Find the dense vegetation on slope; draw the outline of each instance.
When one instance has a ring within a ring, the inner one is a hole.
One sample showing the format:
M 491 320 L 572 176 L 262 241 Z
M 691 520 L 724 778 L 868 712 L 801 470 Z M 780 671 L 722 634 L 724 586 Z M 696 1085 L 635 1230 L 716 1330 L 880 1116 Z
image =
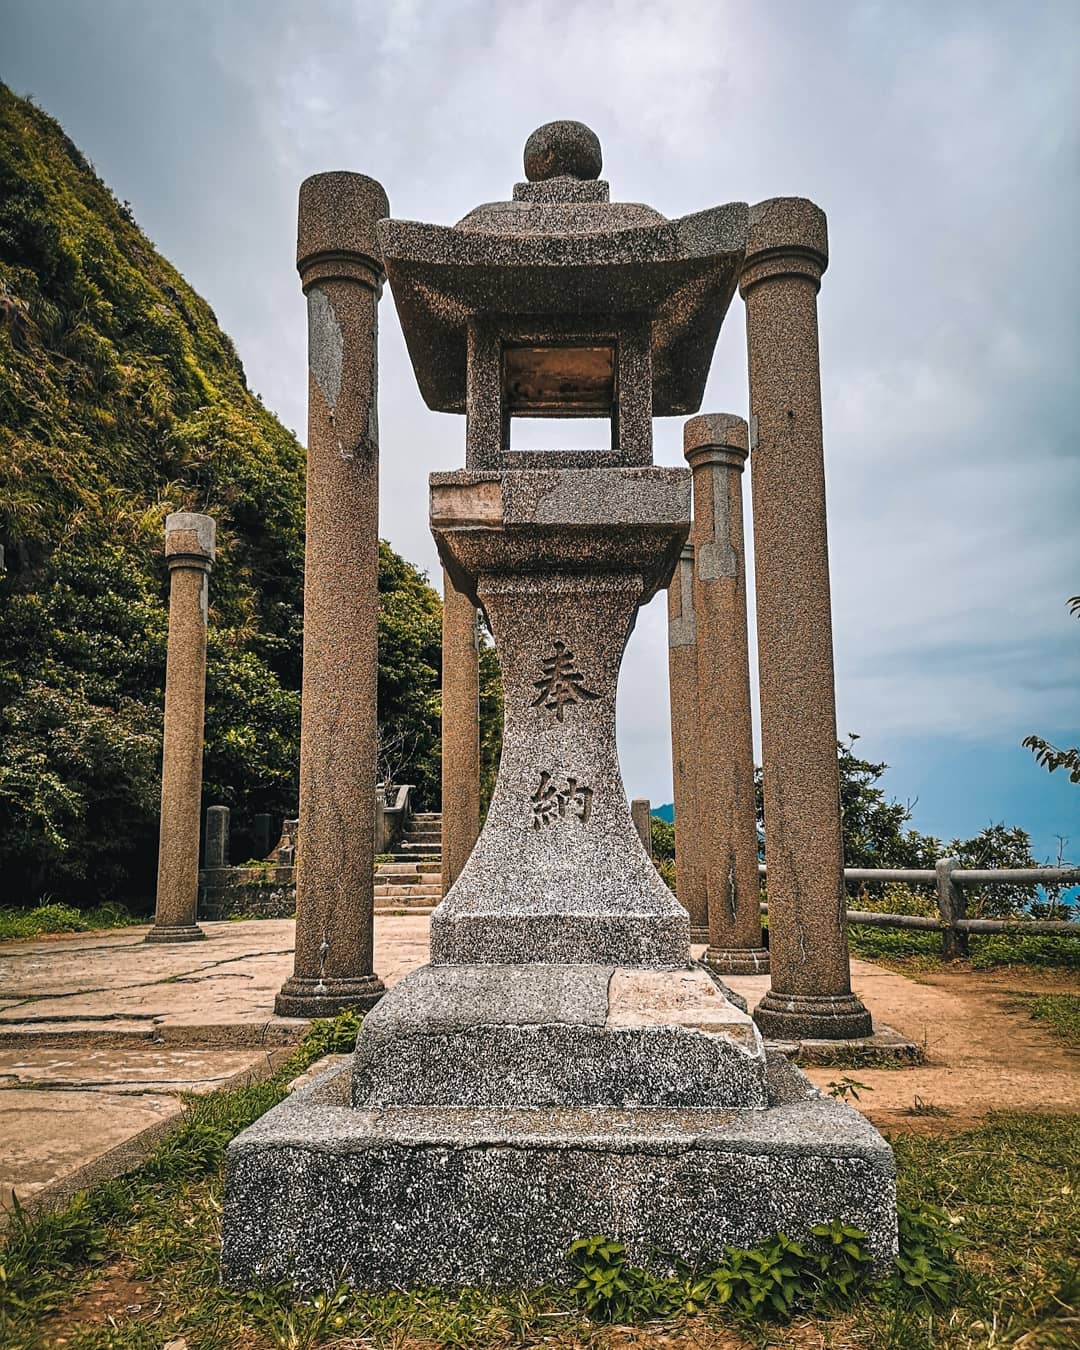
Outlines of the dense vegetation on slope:
M 56 122 L 0 84 L 0 539 L 7 565 L 0 579 L 0 890 L 4 902 L 32 901 L 44 893 L 89 904 L 114 895 L 146 900 L 152 893 L 156 843 L 167 596 L 163 551 L 163 517 L 175 509 L 207 512 L 218 521 L 218 560 L 211 580 L 205 799 L 232 805 L 241 826 L 260 810 L 282 816 L 295 809 L 301 649 L 304 451 L 248 388 L 241 363 L 210 308 L 150 243 Z M 441 603 L 422 574 L 383 545 L 380 554 L 380 719 L 388 745 L 403 725 L 410 728 L 409 754 L 394 767 L 437 805 Z

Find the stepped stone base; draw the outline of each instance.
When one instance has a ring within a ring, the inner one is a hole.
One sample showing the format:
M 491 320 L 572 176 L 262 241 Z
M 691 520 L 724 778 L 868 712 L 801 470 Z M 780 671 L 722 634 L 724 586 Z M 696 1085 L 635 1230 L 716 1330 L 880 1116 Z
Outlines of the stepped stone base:
M 424 966 L 400 981 L 365 1021 L 354 1059 L 353 1104 L 359 1108 L 387 1106 L 518 1107 L 668 1106 L 762 1108 L 766 1105 L 764 1045 L 751 1017 L 730 1003 L 705 968 L 691 965 L 677 971 L 592 965 L 534 965 Z
M 349 1063 L 328 1071 L 262 1117 L 229 1146 L 221 1273 L 227 1284 L 241 1289 L 294 1279 L 302 1290 L 332 1288 L 343 1278 L 356 1287 L 527 1285 L 573 1278 L 565 1250 L 578 1237 L 605 1233 L 627 1244 L 632 1261 L 654 1267 L 666 1256 L 705 1266 L 719 1264 L 727 1244 L 753 1245 L 779 1230 L 798 1238 L 816 1223 L 838 1218 L 867 1232 L 872 1252 L 884 1264 L 896 1251 L 894 1168 L 890 1149 L 873 1127 L 849 1106 L 822 1096 L 781 1057 L 769 1057 L 767 1109 L 624 1108 L 484 1109 L 434 1107 L 352 1108 Z

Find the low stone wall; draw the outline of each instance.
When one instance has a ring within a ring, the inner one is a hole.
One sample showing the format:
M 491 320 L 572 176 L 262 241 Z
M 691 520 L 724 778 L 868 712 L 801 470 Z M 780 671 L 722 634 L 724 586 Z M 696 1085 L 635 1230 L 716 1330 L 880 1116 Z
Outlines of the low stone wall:
M 199 873 L 198 918 L 210 921 L 239 917 L 262 918 L 286 918 L 295 915 L 295 870 L 293 866 L 266 864 L 262 865 L 208 869 Z

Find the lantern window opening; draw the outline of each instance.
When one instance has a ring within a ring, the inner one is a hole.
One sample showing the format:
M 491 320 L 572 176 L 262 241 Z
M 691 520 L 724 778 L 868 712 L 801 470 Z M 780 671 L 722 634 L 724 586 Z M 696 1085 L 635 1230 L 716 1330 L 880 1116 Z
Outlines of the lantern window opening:
M 568 448 L 572 436 L 577 450 L 618 450 L 618 340 L 583 337 L 575 340 L 502 340 L 500 382 L 503 454 Z M 595 421 L 607 422 L 607 434 L 598 436 Z M 549 421 L 559 421 L 559 428 L 544 426 Z

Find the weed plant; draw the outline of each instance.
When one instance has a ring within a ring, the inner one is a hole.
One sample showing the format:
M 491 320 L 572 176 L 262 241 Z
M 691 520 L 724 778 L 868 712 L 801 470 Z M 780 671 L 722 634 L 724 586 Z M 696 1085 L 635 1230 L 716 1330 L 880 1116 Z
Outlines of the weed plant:
M 1080 939 L 1073 937 L 1059 937 L 1018 934 L 975 934 L 969 936 L 969 961 L 973 970 L 988 970 L 1009 966 L 1029 966 L 1080 971 Z M 851 955 L 908 970 L 930 970 L 942 967 L 940 933 L 929 931 L 923 932 L 874 928 L 852 925 L 848 930 Z
M 1042 1022 L 1054 1035 L 1074 1048 L 1080 1048 L 1080 996 L 1067 993 L 1052 993 L 1035 995 L 1019 994 L 1014 1001 L 1014 1006 L 1028 1011 L 1032 1019 Z
M 148 922 L 148 917 L 134 914 L 122 904 L 110 902 L 88 910 L 80 910 L 66 903 L 51 901 L 29 909 L 0 909 L 0 941 L 49 934 L 75 933 L 132 926 Z

